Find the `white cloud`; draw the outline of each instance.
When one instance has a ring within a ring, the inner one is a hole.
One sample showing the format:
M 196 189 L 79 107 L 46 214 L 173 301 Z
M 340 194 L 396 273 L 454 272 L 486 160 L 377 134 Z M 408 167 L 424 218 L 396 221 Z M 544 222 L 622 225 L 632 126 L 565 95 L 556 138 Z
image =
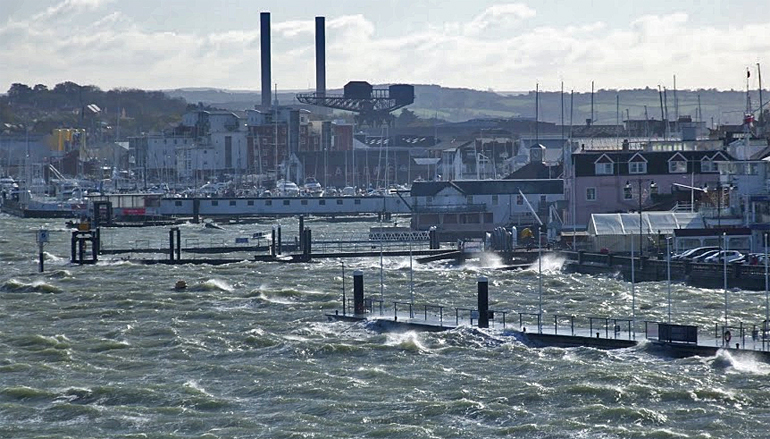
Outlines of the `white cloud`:
M 53 6 L 47 8 L 42 12 L 33 17 L 35 21 L 50 18 L 58 18 L 85 10 L 93 10 L 113 1 L 115 0 L 65 0 Z
M 513 30 L 513 26 L 522 20 L 531 18 L 536 15 L 536 11 L 523 4 L 515 3 L 510 4 L 494 5 L 488 8 L 476 17 L 469 23 L 465 27 L 466 33 L 470 35 L 478 35 L 488 31 L 493 31 L 499 29 Z
M 502 90 L 533 89 L 537 80 L 544 89 L 556 89 L 563 78 L 567 89 L 586 90 L 594 79 L 598 88 L 641 87 L 668 84 L 675 73 L 680 88 L 741 88 L 744 69 L 770 54 L 770 23 L 732 24 L 721 27 L 700 27 L 692 23 L 687 14 L 646 15 L 625 23 L 596 22 L 564 27 L 550 26 L 535 10 L 516 2 L 488 8 L 466 22 L 458 21 L 425 27 L 414 33 L 384 37 L 379 31 L 374 17 L 347 15 L 327 19 L 327 81 L 329 87 L 339 87 L 350 80 L 367 80 L 374 83 L 403 82 Z M 66 0 L 24 20 L 0 24 L 0 59 L 9 60 L 0 71 L 0 90 L 15 82 L 54 84 L 66 80 L 109 87 L 169 88 L 191 86 L 255 89 L 259 87 L 259 23 L 248 29 L 226 29 L 201 35 L 190 29 L 149 30 L 144 24 L 109 7 L 109 0 Z M 273 80 L 283 89 L 312 88 L 314 79 L 314 20 L 272 22 Z

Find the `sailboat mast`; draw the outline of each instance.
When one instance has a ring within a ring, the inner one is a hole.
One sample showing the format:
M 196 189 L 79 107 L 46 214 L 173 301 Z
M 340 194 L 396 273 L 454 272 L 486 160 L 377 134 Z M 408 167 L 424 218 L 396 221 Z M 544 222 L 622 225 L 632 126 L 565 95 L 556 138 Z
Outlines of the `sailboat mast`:
M 760 64 L 757 63 L 758 84 L 759 94 L 759 116 L 760 127 L 761 125 L 764 132 L 764 118 L 763 114 L 764 110 L 763 108 L 764 106 L 763 95 L 762 84 Z
M 539 85 L 540 84 L 536 83 L 535 104 L 535 129 L 536 143 L 539 143 L 539 89 Z

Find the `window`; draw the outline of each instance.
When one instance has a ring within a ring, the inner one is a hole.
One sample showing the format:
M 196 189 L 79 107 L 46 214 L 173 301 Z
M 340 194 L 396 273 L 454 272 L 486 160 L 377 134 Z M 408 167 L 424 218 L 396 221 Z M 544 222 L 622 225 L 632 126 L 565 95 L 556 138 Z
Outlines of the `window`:
M 704 173 L 712 173 L 717 171 L 717 168 L 713 160 L 706 158 L 705 158 L 701 160 L 701 172 Z
M 669 161 L 669 173 L 686 173 L 687 171 L 687 162 L 685 161 Z
M 541 195 L 540 198 L 540 204 L 544 206 L 547 201 L 547 199 L 546 195 Z
M 175 201 L 175 206 L 177 207 L 181 207 L 182 205 L 182 201 Z
M 587 188 L 586 191 L 586 200 L 589 201 L 596 201 L 596 188 Z
M 668 161 L 669 173 L 687 173 L 687 159 L 680 153 L 675 153 Z
M 265 206 L 271 206 L 272 204 L 272 200 L 266 200 L 265 202 Z
M 235 200 L 231 200 L 229 203 L 230 206 L 236 206 L 236 204 L 237 204 Z
M 283 200 L 283 205 L 287 206 L 290 205 L 290 200 Z
M 498 195 L 492 195 L 492 205 L 498 205 L 499 202 Z
M 595 174 L 598 175 L 612 175 L 614 170 L 613 163 L 595 163 Z
M 629 173 L 632 174 L 646 174 L 647 172 L 647 163 L 645 162 L 630 162 L 629 165 Z
M 319 200 L 319 205 L 326 205 L 326 200 Z
M 336 204 L 338 205 L 342 205 L 343 204 L 343 200 L 342 199 L 338 199 Z
M 355 205 L 359 205 L 361 204 L 361 200 L 359 199 L 355 199 L 354 202 Z
M 307 205 L 308 203 L 308 201 L 303 199 L 302 201 L 301 199 L 301 205 Z
M 493 213 L 489 212 L 487 212 L 483 214 L 484 218 L 483 216 L 484 223 L 488 224 L 492 224 L 494 222 L 493 219 Z
M 517 195 L 516 202 L 517 205 L 522 205 L 523 203 L 523 199 L 522 195 Z
M 468 196 L 467 197 L 467 203 L 469 204 L 473 204 L 473 197 L 474 196 L 470 195 Z
M 218 206 L 218 201 L 212 201 L 211 204 L 213 206 Z
M 248 206 L 254 206 L 254 200 L 248 200 L 247 203 Z

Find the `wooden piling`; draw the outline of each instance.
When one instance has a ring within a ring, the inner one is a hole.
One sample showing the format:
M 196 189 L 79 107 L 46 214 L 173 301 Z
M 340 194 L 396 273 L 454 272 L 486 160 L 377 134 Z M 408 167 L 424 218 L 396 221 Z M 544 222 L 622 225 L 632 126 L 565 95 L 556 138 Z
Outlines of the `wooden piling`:
M 363 274 L 361 270 L 356 270 L 353 274 L 354 298 L 354 314 L 358 315 L 362 315 L 365 313 L 364 300 L 364 283 Z
M 483 276 L 479 276 L 477 282 L 478 308 L 479 317 L 478 318 L 478 328 L 489 328 L 489 311 L 488 288 L 488 278 Z

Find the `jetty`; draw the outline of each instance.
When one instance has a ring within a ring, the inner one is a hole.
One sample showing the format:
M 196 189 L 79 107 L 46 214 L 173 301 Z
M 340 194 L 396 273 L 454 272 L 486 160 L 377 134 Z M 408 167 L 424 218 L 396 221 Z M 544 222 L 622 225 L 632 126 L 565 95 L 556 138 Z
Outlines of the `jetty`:
M 534 347 L 588 347 L 600 349 L 619 349 L 642 347 L 668 357 L 713 356 L 721 349 L 733 355 L 750 355 L 770 363 L 770 327 L 766 320 L 756 324 L 727 325 L 716 323 L 713 328 L 703 329 L 693 325 L 682 325 L 665 322 L 639 321 L 632 317 L 549 315 L 547 322 L 542 313 L 515 312 L 489 309 L 489 280 L 482 276 L 477 279 L 477 302 L 475 307 L 449 307 L 433 304 L 420 305 L 409 302 L 394 302 L 387 306 L 383 300 L 365 296 L 363 274 L 360 270 L 353 273 L 353 298 L 349 300 L 343 287 L 342 308 L 325 314 L 329 321 L 363 322 L 378 331 L 421 331 L 432 332 L 452 330 L 461 327 L 476 327 L 492 331 L 499 336 L 510 336 L 527 345 Z M 643 331 L 637 331 L 637 327 L 644 327 Z
M 634 278 L 636 282 L 663 281 L 681 282 L 693 286 L 707 288 L 737 288 L 757 291 L 766 289 L 766 274 L 764 265 L 698 263 L 688 260 L 671 260 L 664 255 L 656 257 L 642 257 L 625 254 L 578 252 L 563 251 L 558 253 L 566 259 L 563 269 L 569 272 L 596 275 L 610 275 L 621 274 L 626 281 Z

